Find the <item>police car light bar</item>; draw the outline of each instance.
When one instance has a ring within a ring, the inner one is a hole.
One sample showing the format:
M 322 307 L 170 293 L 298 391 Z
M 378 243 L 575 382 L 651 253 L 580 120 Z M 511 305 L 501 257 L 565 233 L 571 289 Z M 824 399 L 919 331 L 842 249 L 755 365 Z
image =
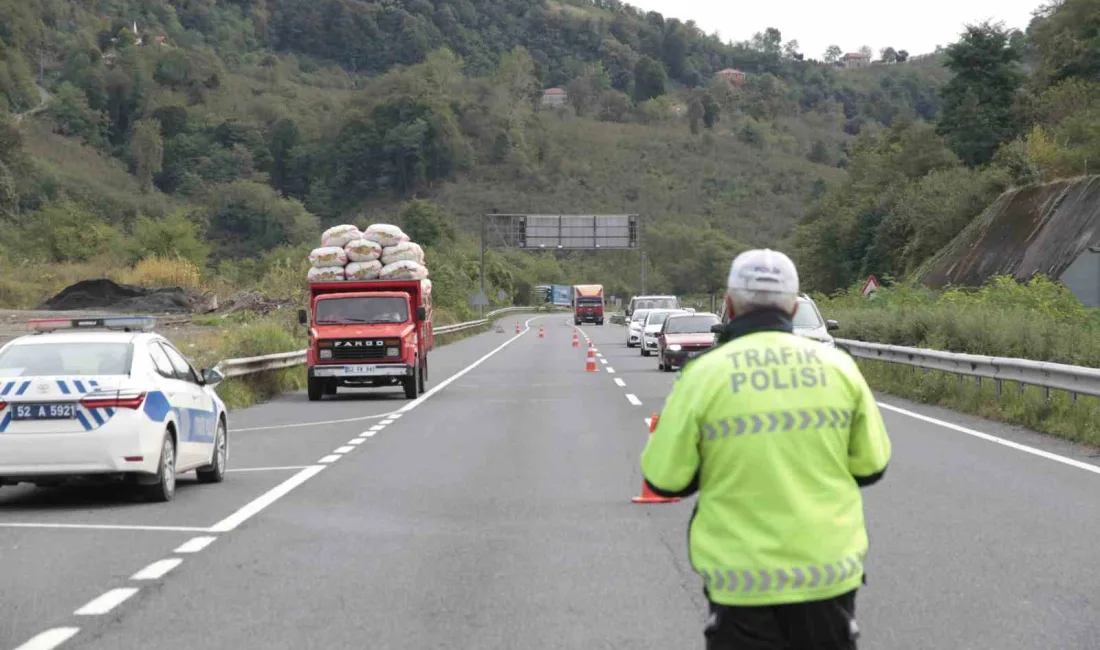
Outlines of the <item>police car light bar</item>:
M 137 331 L 148 332 L 153 330 L 155 326 L 155 318 L 151 316 L 126 316 L 118 317 L 74 319 L 61 318 L 47 319 L 33 319 L 28 322 L 29 327 L 38 333 L 62 330 L 103 329 L 122 331 Z

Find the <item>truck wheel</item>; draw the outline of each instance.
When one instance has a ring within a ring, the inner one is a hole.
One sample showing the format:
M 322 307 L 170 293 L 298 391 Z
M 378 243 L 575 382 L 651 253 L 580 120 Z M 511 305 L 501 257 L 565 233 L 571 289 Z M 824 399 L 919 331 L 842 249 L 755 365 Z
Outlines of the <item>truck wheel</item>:
M 313 377 L 307 379 L 307 393 L 309 401 L 321 401 L 324 390 L 324 386 L 320 379 L 312 378 Z
M 402 382 L 406 399 L 415 399 L 418 394 L 418 390 L 420 386 L 420 367 L 418 362 L 414 367 L 414 372 L 413 376 L 404 378 Z

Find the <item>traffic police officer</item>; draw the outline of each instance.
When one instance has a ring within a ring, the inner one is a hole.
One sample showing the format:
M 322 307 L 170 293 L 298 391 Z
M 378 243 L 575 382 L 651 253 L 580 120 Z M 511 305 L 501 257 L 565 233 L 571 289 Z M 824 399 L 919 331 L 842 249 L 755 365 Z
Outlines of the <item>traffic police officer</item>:
M 705 631 L 707 650 L 855 650 L 859 630 L 855 620 L 855 593 L 864 580 L 863 568 L 868 546 L 860 487 L 876 482 L 885 472 L 892 448 L 872 392 L 850 356 L 792 332 L 799 289 L 797 270 L 787 255 L 769 250 L 752 250 L 739 255 L 732 263 L 725 306 L 731 318 L 717 346 L 682 369 L 640 461 L 646 485 L 661 496 L 699 496 L 689 527 L 689 558 L 702 579 L 711 610 Z

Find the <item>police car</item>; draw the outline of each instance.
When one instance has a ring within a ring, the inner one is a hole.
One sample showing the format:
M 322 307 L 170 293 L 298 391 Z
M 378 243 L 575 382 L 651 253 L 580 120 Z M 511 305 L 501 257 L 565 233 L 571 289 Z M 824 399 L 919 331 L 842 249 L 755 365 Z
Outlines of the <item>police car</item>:
M 200 483 L 218 483 L 224 480 L 228 455 L 226 407 L 213 389 L 224 377 L 216 370 L 205 370 L 201 376 L 169 341 L 154 332 L 155 318 L 127 316 L 91 319 L 40 319 L 29 322 L 35 333 L 12 340 L 0 349 L 0 486 L 26 483 L 49 487 L 77 480 L 123 480 L 138 487 L 151 500 L 165 502 L 174 498 L 177 474 L 195 469 Z

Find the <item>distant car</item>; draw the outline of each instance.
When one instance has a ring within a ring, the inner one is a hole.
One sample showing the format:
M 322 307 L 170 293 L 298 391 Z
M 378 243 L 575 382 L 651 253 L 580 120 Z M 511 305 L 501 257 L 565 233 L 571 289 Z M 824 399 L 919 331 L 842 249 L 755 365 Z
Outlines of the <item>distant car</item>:
M 652 309 L 647 313 L 642 326 L 641 338 L 642 336 L 641 356 L 646 357 L 658 350 L 657 337 L 665 320 L 672 314 L 686 313 L 678 309 Z
M 642 330 L 645 319 L 650 309 L 638 309 L 631 315 L 627 325 L 627 347 L 631 348 L 641 344 L 642 338 Z
M 0 348 L 0 486 L 27 483 L 43 486 L 54 486 L 76 481 L 124 481 L 139 487 L 151 501 L 169 502 L 175 494 L 177 474 L 195 469 L 200 483 L 219 483 L 224 480 L 228 456 L 226 407 L 213 388 L 224 378 L 217 370 L 205 370 L 201 376 L 168 340 L 152 331 L 155 321 L 152 317 L 122 317 L 95 319 L 46 319 L 30 321 L 37 334 L 19 337 Z
M 721 322 L 717 314 L 710 313 L 671 314 L 665 321 L 657 338 L 658 348 L 658 370 L 671 371 L 676 367 L 680 367 L 713 347 L 716 342 L 716 337 L 711 328 Z
M 793 320 L 795 334 L 818 341 L 829 347 L 836 347 L 835 340 L 829 332 L 840 328 L 836 320 L 824 320 L 815 302 L 807 296 L 799 296 L 798 301 L 799 305 Z

